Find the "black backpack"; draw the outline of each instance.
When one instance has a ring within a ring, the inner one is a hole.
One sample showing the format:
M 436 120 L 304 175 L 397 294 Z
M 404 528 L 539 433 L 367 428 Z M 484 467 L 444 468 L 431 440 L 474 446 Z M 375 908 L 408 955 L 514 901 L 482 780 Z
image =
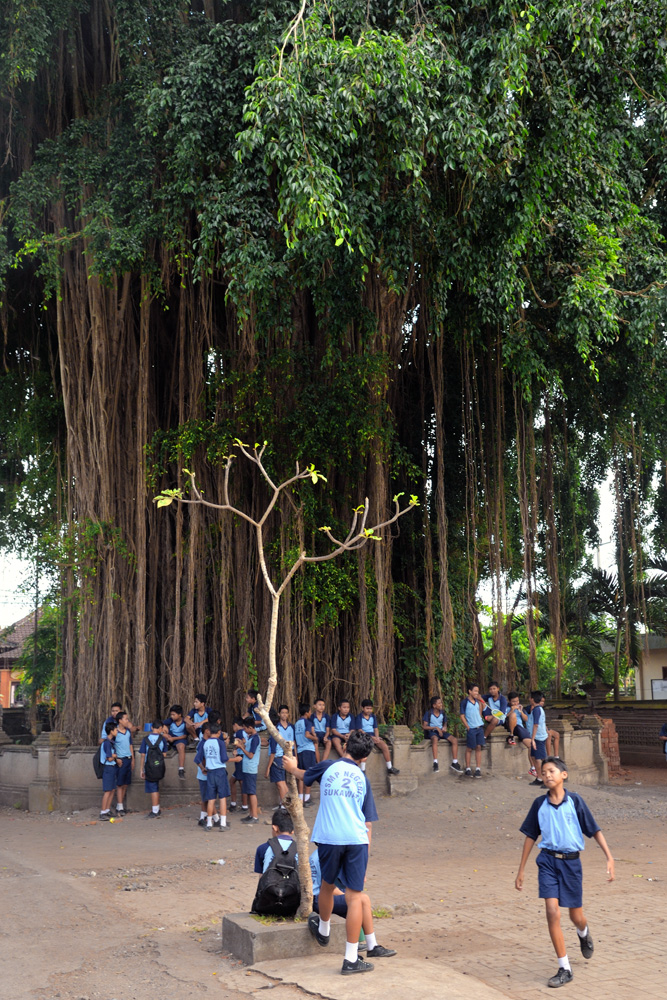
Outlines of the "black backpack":
M 93 767 L 95 775 L 98 779 L 102 779 L 104 771 L 105 765 L 101 760 L 101 746 L 99 746 L 95 752 L 93 756 Z
M 283 849 L 278 837 L 269 839 L 268 844 L 274 854 L 268 868 L 260 877 L 251 911 L 260 915 L 293 916 L 299 907 L 301 894 L 296 858 L 297 846 L 295 841 L 291 841 L 287 849 Z
M 164 777 L 166 768 L 165 761 L 162 750 L 160 748 L 162 739 L 159 735 L 154 744 L 147 738 L 148 748 L 145 755 L 144 766 L 145 780 L 156 782 L 159 781 Z

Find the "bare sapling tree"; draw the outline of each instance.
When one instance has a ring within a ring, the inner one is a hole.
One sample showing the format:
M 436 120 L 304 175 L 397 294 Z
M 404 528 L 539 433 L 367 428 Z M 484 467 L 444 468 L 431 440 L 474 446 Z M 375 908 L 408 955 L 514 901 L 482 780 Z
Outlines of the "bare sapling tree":
M 182 488 L 164 490 L 154 498 L 158 507 L 169 506 L 174 500 L 182 504 L 199 505 L 219 511 L 228 511 L 247 521 L 255 529 L 258 553 L 262 574 L 272 600 L 272 607 L 269 637 L 269 669 L 267 689 L 265 700 L 258 694 L 257 708 L 270 734 L 288 757 L 293 756 L 293 744 L 282 737 L 270 717 L 269 713 L 278 679 L 276 650 L 280 601 L 287 586 L 298 570 L 304 565 L 332 560 L 344 553 L 358 551 L 370 541 L 382 542 L 381 531 L 390 526 L 419 503 L 417 497 L 412 495 L 407 506 L 401 507 L 402 492 L 393 497 L 394 512 L 391 517 L 369 526 L 369 500 L 353 510 L 349 529 L 344 539 L 336 538 L 330 526 L 325 525 L 320 528 L 333 547 L 330 552 L 320 555 L 309 555 L 301 548 L 278 585 L 274 583 L 266 563 L 265 546 L 265 526 L 281 494 L 300 481 L 310 479 L 314 485 L 327 479 L 311 465 L 301 469 L 297 461 L 295 474 L 281 483 L 275 483 L 264 465 L 263 456 L 268 443 L 256 444 L 252 448 L 235 438 L 235 446 L 245 458 L 256 466 L 272 493 L 262 516 L 257 520 L 230 502 L 229 482 L 232 465 L 237 456 L 236 451 L 227 456 L 224 473 L 222 503 L 213 502 L 205 498 L 197 487 L 195 473 L 186 469 L 182 471 L 189 477 L 191 496 L 185 497 Z M 301 899 L 298 915 L 302 918 L 312 912 L 312 881 L 309 862 L 309 841 L 310 831 L 305 819 L 296 781 L 293 775 L 286 771 L 289 794 L 284 802 L 292 817 L 298 849 Z

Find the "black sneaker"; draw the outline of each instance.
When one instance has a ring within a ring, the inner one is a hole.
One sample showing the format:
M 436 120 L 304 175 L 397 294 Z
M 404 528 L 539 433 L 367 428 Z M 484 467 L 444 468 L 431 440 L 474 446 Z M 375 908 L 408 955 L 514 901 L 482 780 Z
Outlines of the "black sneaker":
M 515 746 L 517 742 L 513 735 L 509 735 L 506 739 L 506 744 L 510 746 Z
M 161 810 L 156 813 L 155 813 L 151 811 L 147 814 L 145 818 L 148 819 L 161 818 Z
M 312 807 L 313 803 L 311 799 L 308 800 L 303 802 L 303 808 L 308 808 Z
M 206 818 L 200 818 L 198 821 L 198 826 L 202 827 L 206 826 Z
M 465 770 L 464 775 L 468 777 L 472 777 L 472 771 L 470 767 L 466 767 Z
M 556 974 L 548 980 L 547 985 L 553 988 L 557 988 L 562 986 L 569 982 L 574 978 L 571 969 L 559 968 Z
M 450 763 L 450 767 L 451 769 L 458 773 L 462 773 L 463 772 L 463 768 L 462 767 L 458 761 Z
M 396 951 L 377 944 L 375 948 L 367 951 L 367 957 L 373 958 L 391 957 L 397 955 Z
M 400 770 L 396 768 L 392 765 L 391 767 L 387 769 L 388 774 L 396 775 L 400 774 Z
M 234 803 L 229 805 L 229 810 L 230 812 L 234 812 L 238 809 L 237 804 Z
M 110 821 L 111 818 L 110 813 L 100 813 L 99 820 L 101 822 L 106 822 Z
M 241 823 L 252 824 L 259 824 L 259 818 L 249 815 L 244 817 L 240 821 Z
M 365 961 L 358 958 L 354 963 L 344 959 L 341 971 L 341 975 L 349 975 L 359 973 L 371 972 L 374 968 L 373 964 Z
M 183 768 L 179 768 L 178 771 L 178 778 L 184 780 L 185 778 L 185 769 Z
M 544 787 L 545 787 L 543 782 L 538 778 L 536 778 L 531 782 L 529 783 L 531 786 Z
M 481 778 L 482 776 L 482 774 L 480 768 L 476 768 L 474 773 L 474 777 L 477 778 Z
M 578 936 L 582 955 L 585 959 L 589 959 L 592 957 L 594 950 L 594 944 L 589 929 L 585 937 Z
M 433 765 L 432 769 L 434 773 L 439 771 L 439 766 L 437 762 L 434 762 Z
M 311 913 L 308 918 L 308 928 L 311 934 L 322 947 L 328 946 L 330 940 L 329 936 L 322 935 L 319 931 L 319 915 L 315 913 Z
M 131 809 L 127 808 L 120 809 L 116 808 L 115 812 L 117 817 L 122 817 L 127 815 L 131 813 L 132 811 Z
M 221 821 L 219 815 L 217 819 L 215 817 L 213 820 L 213 825 L 215 826 L 219 826 Z

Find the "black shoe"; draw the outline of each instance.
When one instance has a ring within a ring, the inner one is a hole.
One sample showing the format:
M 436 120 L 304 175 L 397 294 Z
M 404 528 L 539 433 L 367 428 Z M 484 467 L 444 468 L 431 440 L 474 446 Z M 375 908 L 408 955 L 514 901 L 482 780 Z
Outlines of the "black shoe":
M 532 786 L 543 787 L 541 788 L 545 787 L 543 782 L 538 778 L 535 778 L 532 782 L 528 783 Z
M 474 777 L 477 778 L 481 778 L 482 776 L 482 774 L 480 768 L 476 768 L 474 773 Z
M 308 800 L 303 802 L 303 808 L 308 808 L 312 807 L 313 803 L 311 799 Z
M 255 824 L 259 823 L 259 818 L 249 815 L 246 816 L 241 818 L 240 822 L 247 824 Z
M 372 958 L 391 957 L 397 954 L 395 950 L 389 949 L 385 947 L 380 945 L 376 945 L 374 949 L 367 951 L 367 957 Z
M 198 821 L 198 826 L 202 827 L 206 826 L 206 818 L 200 818 Z
M 433 772 L 438 772 L 439 770 L 439 766 L 437 762 L 434 762 L 432 768 Z
M 391 767 L 387 769 L 388 773 L 393 775 L 397 775 L 400 774 L 400 770 L 396 768 L 392 765 Z
M 464 772 L 465 776 L 469 777 L 473 777 L 472 771 L 470 767 L 466 767 Z
M 585 937 L 578 936 L 582 955 L 585 959 L 589 959 L 592 957 L 594 950 L 594 944 L 589 930 Z
M 374 967 L 372 963 L 364 961 L 359 958 L 353 963 L 345 959 L 341 970 L 341 975 L 349 975 L 357 973 L 363 973 L 372 971 Z
M 161 811 L 158 811 L 158 813 L 155 813 L 151 811 L 146 815 L 145 819 L 161 818 Z
M 463 768 L 462 767 L 458 761 L 450 763 L 450 767 L 451 769 L 458 773 L 462 773 L 463 772 Z
M 178 775 L 179 779 L 185 779 L 185 769 L 183 768 L 179 768 L 178 771 Z
M 106 822 L 110 821 L 111 818 L 110 813 L 100 813 L 99 820 L 101 822 Z
M 562 986 L 569 982 L 574 978 L 571 969 L 559 968 L 556 974 L 548 980 L 547 985 L 553 988 L 557 988 Z
M 229 810 L 230 812 L 234 812 L 236 811 L 238 807 L 237 804 L 230 804 L 229 806 Z
M 319 944 L 324 947 L 328 945 L 330 940 L 329 936 L 322 935 L 319 931 L 319 915 L 312 912 L 308 918 L 308 928 L 310 932 Z

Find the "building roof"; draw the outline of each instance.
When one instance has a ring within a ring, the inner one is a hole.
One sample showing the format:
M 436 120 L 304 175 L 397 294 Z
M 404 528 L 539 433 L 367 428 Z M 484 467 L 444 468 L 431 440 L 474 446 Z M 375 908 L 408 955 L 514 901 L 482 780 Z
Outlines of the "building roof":
M 35 611 L 6 628 L 0 632 L 0 669 L 10 669 L 20 656 L 27 638 L 33 634 L 35 629 Z M 42 618 L 43 608 L 37 610 L 38 621 Z

